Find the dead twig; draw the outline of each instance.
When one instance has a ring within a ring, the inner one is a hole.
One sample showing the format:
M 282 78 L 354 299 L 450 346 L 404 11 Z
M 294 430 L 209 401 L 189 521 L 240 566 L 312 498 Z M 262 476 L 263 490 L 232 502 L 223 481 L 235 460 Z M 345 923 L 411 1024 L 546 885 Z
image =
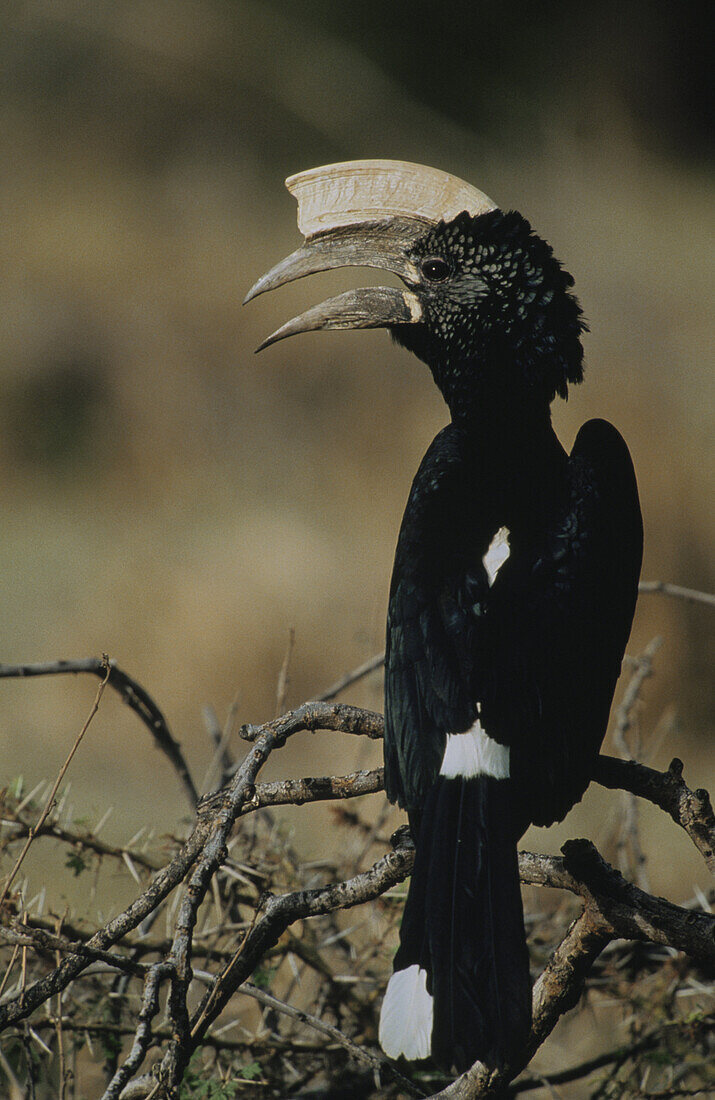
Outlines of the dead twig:
M 289 735 L 288 724 L 280 720 L 268 724 L 257 732 L 252 746 L 233 779 L 223 799 L 206 819 L 210 823 L 207 835 L 197 855 L 196 865 L 191 875 L 179 909 L 172 946 L 167 959 L 173 974 L 167 1009 L 174 1035 L 161 1064 L 161 1081 L 170 1091 L 178 1086 L 195 1045 L 192 1039 L 187 997 L 192 975 L 191 968 L 192 939 L 198 911 L 214 875 L 226 858 L 228 836 L 243 806 L 253 795 L 257 775 L 273 749 L 283 744 Z
M 637 722 L 633 720 L 645 681 L 653 675 L 653 658 L 663 642 L 657 636 L 632 663 L 632 675 L 616 712 L 613 735 L 613 741 L 623 759 L 633 760 L 642 754 Z M 646 858 L 641 844 L 639 828 L 639 808 L 636 796 L 629 792 L 624 792 L 622 796 L 623 810 L 617 845 L 621 870 L 629 872 L 643 889 L 649 889 L 646 867 Z
M 217 976 L 214 986 L 207 994 L 203 1001 L 212 1000 L 212 1012 L 204 1016 L 200 1027 L 193 1036 L 197 1044 L 212 1020 L 216 1018 L 233 994 L 254 970 L 258 962 L 277 941 L 289 925 L 307 917 L 324 914 L 339 908 L 348 908 L 376 898 L 407 876 L 412 868 L 414 853 L 412 847 L 400 847 L 375 863 L 369 870 L 350 879 L 322 888 L 301 891 L 276 897 L 270 895 L 266 897 L 262 916 L 248 934 L 243 945 L 239 965 L 226 968 Z M 204 1003 L 197 1010 L 197 1019 L 204 1013 Z
M 135 680 L 106 657 L 13 665 L 0 663 L 0 678 L 26 678 L 38 676 L 89 673 L 106 680 L 113 689 L 117 691 L 123 701 L 141 720 L 151 732 L 157 746 L 171 762 L 180 778 L 192 806 L 197 804 L 198 794 L 180 745 L 173 737 L 165 717 L 149 693 Z
M 283 662 L 278 677 L 276 691 L 276 703 L 275 716 L 278 717 L 283 713 L 285 705 L 290 681 L 289 678 L 291 661 L 295 644 L 295 631 L 292 626 L 289 629 L 287 646 Z
M 374 656 L 339 679 L 323 692 L 316 697 L 317 701 L 325 702 L 333 699 L 344 690 L 363 679 L 384 665 L 385 655 L 384 651 Z
M 245 741 L 253 742 L 266 733 L 270 733 L 281 744 L 290 736 L 298 732 L 324 730 L 366 736 L 372 739 L 381 739 L 384 735 L 384 717 L 378 713 L 345 704 L 329 703 L 310 701 L 271 722 L 257 726 L 248 724 L 241 727 L 240 735 Z
M 335 1041 L 349 1051 L 352 1057 L 368 1066 L 378 1073 L 383 1072 L 400 1083 L 411 1095 L 425 1097 L 426 1093 L 402 1075 L 392 1062 L 385 1057 L 378 1057 L 355 1043 L 342 1032 L 307 1012 L 297 1009 L 254 985 L 245 981 L 238 989 L 238 993 L 245 993 L 264 1005 L 290 1017 Z
M 118 971 L 141 977 L 146 973 L 147 967 L 128 958 L 112 952 L 90 947 L 81 941 L 72 941 L 57 933 L 53 934 L 43 929 L 31 926 L 12 917 L 10 926 L 0 926 L 0 939 L 7 943 L 20 947 L 31 947 L 38 952 L 47 955 L 53 952 L 58 956 L 56 965 L 60 964 L 59 955 L 73 955 L 83 957 L 89 962 L 102 962 Z
M 81 832 L 61 827 L 55 822 L 46 820 L 41 826 L 33 826 L 14 810 L 6 808 L 4 812 L 8 815 L 4 824 L 6 828 L 12 823 L 16 823 L 17 827 L 13 840 L 32 835 L 34 839 L 49 837 L 60 841 L 75 849 L 88 850 L 101 857 L 109 857 L 125 862 L 127 855 L 135 863 L 151 873 L 160 869 L 161 863 L 130 847 L 111 845 L 99 840 L 89 830 Z
M 666 582 L 658 581 L 640 581 L 639 586 L 639 592 L 645 594 L 663 594 L 688 601 L 701 603 L 715 607 L 715 594 L 707 593 Z
M 87 939 L 66 937 L 12 919 L 2 936 L 17 951 L 35 950 L 40 958 L 57 951 L 65 957 L 48 973 L 26 985 L 24 977 L 0 1006 L 0 1028 L 24 1019 L 49 998 L 65 989 L 89 964 L 107 965 L 145 983 L 130 1051 L 115 1069 L 104 1097 L 113 1100 L 121 1095 L 176 1095 L 191 1054 L 202 1044 L 217 1043 L 210 1031 L 236 991 L 253 992 L 245 986 L 258 966 L 274 954 L 283 959 L 292 950 L 324 978 L 323 995 L 314 1014 L 303 1013 L 271 994 L 261 994 L 265 1005 L 313 1026 L 372 1069 L 385 1068 L 382 1059 L 359 1046 L 344 1030 L 320 1020 L 327 998 L 353 1014 L 353 1033 L 362 1034 L 362 1015 L 372 1003 L 371 997 L 337 1000 L 338 980 L 321 951 L 343 951 L 344 929 L 335 924 L 317 953 L 305 931 L 301 940 L 289 929 L 297 922 L 324 916 L 377 898 L 409 875 L 415 855 L 407 832 L 398 830 L 397 846 L 362 873 L 320 886 L 261 893 L 273 880 L 271 873 L 234 848 L 244 833 L 231 834 L 240 818 L 264 806 L 349 798 L 383 790 L 383 770 L 259 783 L 259 773 L 272 752 L 297 733 L 324 729 L 377 739 L 383 735 L 383 720 L 380 714 L 341 704 L 315 700 L 265 724 L 241 729 L 248 751 L 225 788 L 200 802 L 196 824 L 186 842 L 127 909 Z M 502 1095 L 561 1017 L 581 996 L 597 956 L 616 940 L 640 941 L 685 952 L 708 969 L 715 956 L 715 919 L 709 913 L 673 905 L 625 881 L 586 840 L 565 844 L 562 857 L 520 853 L 521 881 L 568 890 L 582 900 L 583 910 L 553 953 L 535 988 L 532 1038 L 517 1062 L 498 1071 L 477 1065 L 437 1095 L 455 1098 Z M 715 821 L 706 791 L 689 791 L 677 761 L 664 774 L 631 761 L 600 756 L 594 777 L 605 786 L 627 790 L 660 806 L 686 831 L 708 862 L 712 861 Z M 167 940 L 151 943 L 126 937 L 144 921 L 155 916 L 173 889 L 182 884 L 174 909 L 166 912 L 174 931 Z M 218 964 L 217 974 L 200 973 L 208 988 L 197 1006 L 189 998 L 194 954 Z M 160 1042 L 163 1049 L 156 1076 L 136 1077 L 150 1047 Z M 167 1026 L 153 1029 L 160 989 L 168 982 Z M 287 844 L 276 866 L 301 883 Z M 247 924 L 242 908 L 249 902 L 255 918 Z M 222 923 L 230 940 L 216 940 Z M 139 961 L 152 951 L 156 961 Z M 381 911 L 389 917 L 394 907 L 387 905 Z M 332 863 L 323 870 L 335 878 Z M 111 950 L 121 940 L 125 951 Z
M 583 1079 L 599 1069 L 617 1062 L 621 1063 L 638 1054 L 656 1048 L 662 1040 L 666 1028 L 659 1028 L 628 1046 L 623 1046 L 586 1060 L 567 1069 L 537 1077 L 527 1077 L 516 1081 L 509 1087 L 509 1095 L 513 1096 L 539 1088 L 543 1088 L 545 1084 L 555 1086 Z M 673 1027 L 672 1023 L 667 1026 Z
M 156 910 L 159 905 L 183 879 L 188 869 L 192 866 L 201 850 L 210 831 L 211 821 L 200 816 L 190 836 L 177 854 L 154 878 L 147 889 L 126 909 L 100 929 L 88 940 L 86 946 L 93 949 L 105 950 L 114 944 Z M 53 970 L 24 989 L 22 997 L 15 998 L 0 1005 L 0 1029 L 29 1015 L 55 993 L 64 988 L 85 969 L 89 961 L 85 955 L 71 955 Z
M 653 803 L 670 815 L 674 822 L 683 828 L 705 860 L 710 870 L 715 874 L 715 817 L 708 792 L 702 788 L 691 791 L 682 778 L 683 762 L 675 757 L 666 772 L 660 772 L 640 763 L 618 760 L 612 757 L 602 755 L 597 758 L 594 774 L 595 781 L 609 789 L 626 790 Z
M 173 978 L 173 971 L 170 964 L 158 964 L 151 969 L 146 981 L 140 1010 L 138 1016 L 139 1020 L 131 1050 L 123 1065 L 118 1068 L 103 1095 L 102 1100 L 117 1100 L 124 1087 L 143 1061 L 152 1042 L 151 1022 L 159 1010 L 159 991 L 164 980 Z
M 26 841 L 5 883 L 0 899 L 0 910 L 5 901 L 18 872 L 38 832 L 44 825 L 53 807 L 56 794 L 73 758 L 87 731 L 98 709 L 104 689 L 108 681 L 110 673 L 109 658 L 104 654 L 102 667 L 104 671 L 103 677 L 99 685 L 92 707 L 65 760 L 46 799 L 45 804 L 35 825 L 29 829 Z

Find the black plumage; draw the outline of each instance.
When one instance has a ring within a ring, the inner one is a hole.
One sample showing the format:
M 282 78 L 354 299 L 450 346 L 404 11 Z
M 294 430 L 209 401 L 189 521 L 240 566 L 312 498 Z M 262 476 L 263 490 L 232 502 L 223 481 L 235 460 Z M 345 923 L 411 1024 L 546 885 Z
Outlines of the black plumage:
M 583 377 L 582 318 L 569 275 L 521 215 L 489 209 L 475 216 L 465 213 L 433 225 L 396 219 L 395 243 L 389 243 L 390 218 L 350 227 L 350 240 L 374 241 L 374 261 L 366 243 L 354 261 L 338 226 L 330 265 L 331 232 L 315 235 L 316 262 L 308 245 L 261 280 L 254 293 L 323 267 L 358 262 L 393 268 L 409 289 L 349 292 L 312 310 L 279 330 L 275 338 L 314 327 L 389 326 L 394 338 L 427 363 L 450 411 L 450 422 L 432 442 L 414 479 L 400 530 L 389 597 L 385 687 L 385 780 L 388 797 L 407 810 L 417 851 L 392 978 L 383 1007 L 381 1042 L 392 1056 L 425 1057 L 461 1071 L 477 1059 L 502 1065 L 523 1045 L 531 1024 L 531 995 L 515 845 L 530 823 L 546 825 L 562 818 L 585 792 L 599 751 L 635 607 L 642 549 L 642 530 L 636 482 L 627 447 L 614 427 L 598 419 L 582 426 L 569 456 L 551 426 L 550 403 Z
M 573 282 L 521 216 L 497 211 L 472 220 L 464 216 L 427 234 L 414 251 L 422 263 L 436 256 L 445 259 L 450 271 L 425 292 L 425 325 L 395 328 L 395 337 L 428 362 L 453 418 L 433 442 L 415 477 L 401 528 L 392 579 L 387 626 L 385 771 L 388 796 L 407 809 L 418 850 L 415 880 L 427 876 L 413 922 L 420 935 L 405 934 L 396 967 L 417 963 L 432 975 L 435 1023 L 431 1052 L 438 1060 L 462 1070 L 477 1058 L 502 1063 L 525 1038 L 530 1020 L 528 974 L 517 882 L 516 842 L 530 823 L 546 825 L 561 819 L 585 792 L 601 744 L 635 606 L 642 537 L 636 483 L 628 451 L 617 431 L 604 421 L 592 420 L 581 429 L 569 457 L 550 426 L 551 399 L 582 378 L 581 313 L 569 289 Z M 468 731 L 477 719 L 490 738 L 510 748 L 510 778 L 438 779 L 447 734 Z M 497 530 L 508 529 L 509 554 L 491 585 L 483 559 Z M 446 868 L 452 866 L 456 833 L 467 848 L 450 894 Z M 446 909 L 456 911 L 464 927 L 445 945 Z M 465 806 L 466 823 L 454 826 L 455 805 Z M 469 860 L 470 897 L 460 897 Z

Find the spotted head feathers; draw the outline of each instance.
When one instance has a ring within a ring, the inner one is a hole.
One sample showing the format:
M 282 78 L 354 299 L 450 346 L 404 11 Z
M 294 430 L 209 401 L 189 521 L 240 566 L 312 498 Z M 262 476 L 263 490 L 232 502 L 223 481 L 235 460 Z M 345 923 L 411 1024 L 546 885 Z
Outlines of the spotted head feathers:
M 477 396 L 483 387 L 505 389 L 515 398 L 522 389 L 551 401 L 556 395 L 566 398 L 568 383 L 580 383 L 583 373 L 583 352 L 580 337 L 586 327 L 576 298 L 571 291 L 573 280 L 556 259 L 550 246 L 533 232 L 528 221 L 516 212 L 505 213 L 497 209 L 473 218 L 464 212 L 448 223 L 441 222 L 415 242 L 408 256 L 417 273 L 416 282 L 407 281 L 423 308 L 422 324 L 393 326 L 395 338 L 428 363 L 454 414 L 462 406 L 461 393 L 467 380 Z

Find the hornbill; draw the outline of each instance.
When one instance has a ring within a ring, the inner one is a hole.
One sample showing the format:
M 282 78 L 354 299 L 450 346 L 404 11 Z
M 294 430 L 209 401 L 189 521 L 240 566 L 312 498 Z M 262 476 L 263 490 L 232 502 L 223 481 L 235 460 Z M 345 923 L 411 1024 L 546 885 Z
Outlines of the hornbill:
M 583 795 L 598 755 L 635 608 L 642 549 L 642 529 L 636 481 L 628 449 L 615 427 L 597 418 L 582 425 L 569 456 L 551 427 L 550 402 L 582 379 L 584 323 L 570 276 L 520 213 L 503 211 L 471 185 L 434 169 L 395 161 L 356 161 L 309 170 L 285 181 L 297 198 L 304 245 L 259 280 L 246 299 L 312 273 L 349 265 L 383 268 L 399 276 L 406 289 L 381 287 L 348 291 L 318 305 L 282 326 L 260 346 L 306 330 L 387 327 L 394 338 L 427 364 L 450 412 L 450 422 L 433 440 L 414 478 L 399 535 L 389 597 L 385 682 L 385 786 L 388 797 L 406 810 L 417 851 L 394 966 L 382 1006 L 379 1038 L 387 1055 L 415 1060 L 429 1057 L 460 1072 L 477 1060 L 503 1066 L 523 1046 L 531 1026 L 530 978 L 518 874 L 517 842 L 529 824 L 548 825 L 562 818 Z

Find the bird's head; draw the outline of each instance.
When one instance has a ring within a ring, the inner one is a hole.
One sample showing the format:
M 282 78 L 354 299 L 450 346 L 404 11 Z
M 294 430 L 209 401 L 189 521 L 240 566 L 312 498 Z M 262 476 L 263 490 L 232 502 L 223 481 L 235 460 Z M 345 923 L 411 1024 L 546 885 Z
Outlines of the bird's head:
M 282 326 L 262 343 L 261 348 L 293 334 L 319 329 L 388 327 L 396 339 L 428 364 L 454 416 L 493 393 L 550 401 L 557 394 L 565 398 L 568 384 L 581 381 L 583 353 L 579 336 L 585 327 L 577 301 L 570 290 L 573 280 L 555 258 L 549 245 L 533 233 L 528 222 L 516 212 L 504 213 L 478 189 L 439 170 L 393 161 L 354 161 L 311 170 L 289 178 L 286 183 L 299 202 L 298 224 L 306 239 L 303 246 L 257 281 L 245 300 L 303 276 L 348 265 L 387 269 L 400 277 L 406 289 L 374 287 L 349 291 L 313 307 Z

